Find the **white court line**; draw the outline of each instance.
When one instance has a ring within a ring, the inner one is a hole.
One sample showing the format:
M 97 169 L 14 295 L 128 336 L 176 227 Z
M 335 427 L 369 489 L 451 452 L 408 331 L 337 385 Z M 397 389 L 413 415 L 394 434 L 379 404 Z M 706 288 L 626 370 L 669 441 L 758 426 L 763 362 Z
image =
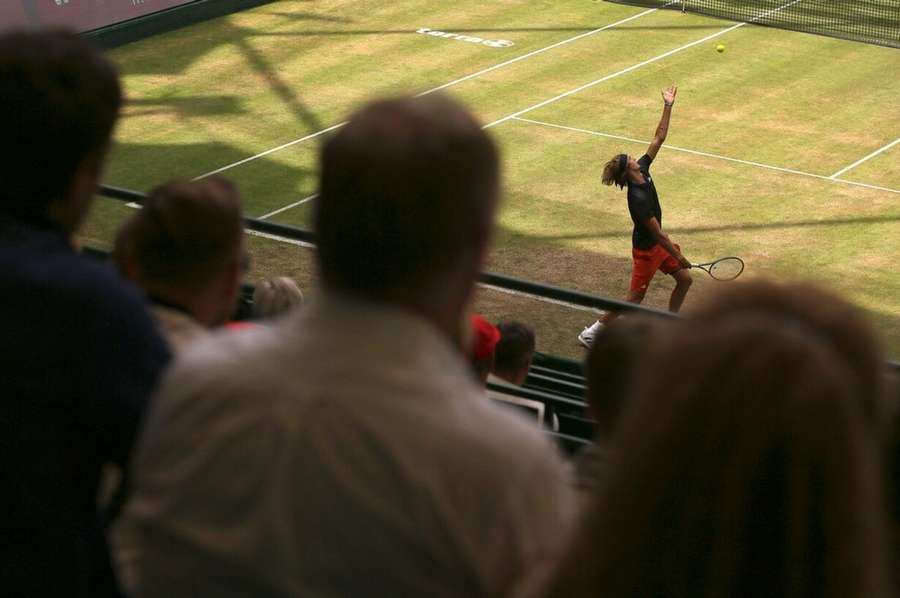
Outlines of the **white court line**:
M 303 204 L 317 197 L 318 195 L 317 193 L 306 197 L 300 200 L 287 205 L 265 214 L 256 218 L 259 220 L 265 220 L 271 217 L 298 206 Z
M 850 170 L 892 147 L 898 143 L 900 143 L 900 137 L 885 146 L 873 152 L 867 156 L 840 170 L 831 175 L 829 178 L 835 179 L 844 173 Z
M 246 163 L 276 152 L 307 140 L 320 136 L 344 125 L 348 121 L 343 121 L 330 127 L 308 135 L 257 154 L 195 177 L 194 181 L 199 180 L 217 174 Z
M 659 10 L 658 8 L 653 8 L 610 24 L 539 49 L 526 54 L 460 78 L 420 93 L 415 97 L 419 97 L 445 89 L 449 87 L 547 51 L 617 26 Z M 347 121 L 343 121 L 330 127 L 257 154 L 198 176 L 193 180 L 198 180 L 227 170 L 314 138 L 345 125 Z M 676 0 L 672 0 L 666 5 L 671 4 Z
M 632 16 L 559 42 L 485 69 L 421 93 L 415 97 L 420 97 L 446 88 L 506 66 L 558 47 L 623 24 L 651 13 L 660 9 L 655 7 Z M 680 0 L 670 0 L 663 8 L 675 3 Z
M 900 194 L 900 190 L 841 179 L 826 176 L 752 161 L 744 160 L 716 154 L 666 144 L 662 147 L 672 150 L 722 160 L 733 162 L 786 173 L 824 180 L 831 182 L 857 186 Z M 565 126 L 527 118 L 515 117 L 514 120 L 542 126 L 575 132 L 649 145 L 649 141 L 573 127 Z
M 317 248 L 315 244 L 285 237 L 278 235 L 253 230 L 249 229 L 245 229 L 245 233 L 254 236 L 289 244 L 305 248 L 313 249 Z
M 654 57 L 598 79 L 539 103 L 489 123 L 485 128 L 489 128 L 510 120 L 537 109 L 548 105 L 609 80 L 620 76 L 694 46 L 725 34 L 747 24 L 740 23 L 726 29 Z
M 803 0 L 794 0 L 778 8 L 770 10 L 748 22 L 742 22 L 710 35 L 679 47 L 611 74 L 607 75 L 576 88 L 492 122 L 484 127 L 489 128 L 502 123 L 590 88 L 604 82 L 630 72 L 647 65 L 720 36 L 758 20 L 766 17 L 770 14 L 785 9 Z

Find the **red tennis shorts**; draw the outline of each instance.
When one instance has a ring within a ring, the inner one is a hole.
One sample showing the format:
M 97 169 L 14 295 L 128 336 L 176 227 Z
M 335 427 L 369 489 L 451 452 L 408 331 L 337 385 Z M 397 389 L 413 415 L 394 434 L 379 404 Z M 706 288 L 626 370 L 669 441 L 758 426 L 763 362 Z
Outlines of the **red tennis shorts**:
M 631 291 L 646 291 L 657 270 L 661 271 L 665 274 L 671 274 L 681 269 L 682 265 L 660 245 L 656 243 L 653 247 L 646 249 L 633 248 L 633 267 L 630 287 Z M 680 246 L 675 243 L 674 247 L 680 251 Z

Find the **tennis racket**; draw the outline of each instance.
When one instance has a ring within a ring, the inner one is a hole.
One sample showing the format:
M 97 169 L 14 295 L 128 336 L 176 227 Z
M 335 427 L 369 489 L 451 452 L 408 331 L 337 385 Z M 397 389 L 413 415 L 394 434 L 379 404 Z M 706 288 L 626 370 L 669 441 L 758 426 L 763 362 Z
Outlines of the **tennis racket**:
M 734 280 L 744 271 L 744 263 L 739 257 L 724 257 L 711 262 L 700 264 L 692 264 L 691 267 L 701 269 L 705 271 L 713 278 L 717 280 L 724 281 Z

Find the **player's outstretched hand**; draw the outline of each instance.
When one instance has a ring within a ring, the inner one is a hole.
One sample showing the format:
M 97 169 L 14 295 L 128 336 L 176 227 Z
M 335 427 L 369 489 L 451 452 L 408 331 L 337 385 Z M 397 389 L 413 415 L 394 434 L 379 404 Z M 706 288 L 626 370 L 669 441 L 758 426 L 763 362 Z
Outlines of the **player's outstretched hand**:
M 677 86 L 673 84 L 666 89 L 662 91 L 662 94 L 664 101 L 667 105 L 671 105 L 674 103 L 675 97 L 677 93 Z
M 682 255 L 681 254 L 678 259 L 679 264 L 683 267 L 681 268 L 689 269 L 692 267 L 692 263 L 686 258 Z

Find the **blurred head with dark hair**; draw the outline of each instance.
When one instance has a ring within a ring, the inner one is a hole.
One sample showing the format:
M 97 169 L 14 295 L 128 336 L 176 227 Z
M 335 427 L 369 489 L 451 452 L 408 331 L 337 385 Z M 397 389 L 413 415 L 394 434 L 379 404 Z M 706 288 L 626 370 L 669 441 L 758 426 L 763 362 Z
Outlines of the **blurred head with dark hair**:
M 122 94 L 116 70 L 89 42 L 74 33 L 59 31 L 18 31 L 0 35 L 0 130 L 8 150 L 0 164 L 0 212 L 18 219 L 30 221 L 50 220 L 68 232 L 76 231 L 88 210 L 101 174 L 102 167 L 122 101 Z
M 891 423 L 886 448 L 886 469 L 887 473 L 889 510 L 892 517 L 892 523 L 891 527 L 894 552 L 894 559 L 895 571 L 900 571 L 896 566 L 900 566 L 900 408 L 900 368 L 894 366 L 888 374 L 888 394 L 892 411 Z M 895 579 L 896 582 L 900 583 L 900 579 Z
M 651 365 L 636 378 L 634 401 L 619 424 L 614 440 L 614 459 L 606 485 L 594 498 L 579 535 L 552 588 L 549 596 L 778 597 L 874 597 L 891 595 L 886 568 L 885 516 L 878 422 L 872 411 L 881 394 L 882 362 L 873 336 L 852 307 L 831 295 L 805 285 L 784 286 L 761 282 L 734 286 L 721 294 L 705 309 L 675 325 L 653 345 Z
M 588 415 L 597 421 L 600 440 L 606 442 L 621 414 L 627 401 L 627 395 L 632 389 L 635 376 L 646 370 L 646 363 L 651 344 L 651 333 L 662 325 L 644 316 L 630 315 L 626 317 L 620 317 L 607 324 L 596 336 L 586 361 Z
M 114 257 L 120 270 L 148 293 L 153 299 L 180 307 L 206 326 L 222 324 L 235 308 L 246 258 L 243 245 L 243 226 L 240 196 L 229 180 L 219 177 L 210 177 L 196 182 L 172 181 L 153 190 L 147 197 L 141 210 L 136 212 L 119 230 L 115 244 Z
M 418 312 L 432 320 L 461 346 L 462 319 L 492 231 L 498 195 L 499 157 L 495 145 L 468 111 L 445 95 L 435 94 L 417 98 L 402 98 L 377 101 L 362 108 L 325 144 L 321 157 L 320 187 L 314 215 L 321 275 L 326 288 L 370 301 L 398 305 Z
M 516 385 L 522 385 L 526 380 L 532 361 L 535 349 L 535 338 L 534 331 L 526 325 L 515 321 L 499 322 L 496 326 L 500 333 L 500 339 L 495 348 L 494 374 L 506 381 Z

